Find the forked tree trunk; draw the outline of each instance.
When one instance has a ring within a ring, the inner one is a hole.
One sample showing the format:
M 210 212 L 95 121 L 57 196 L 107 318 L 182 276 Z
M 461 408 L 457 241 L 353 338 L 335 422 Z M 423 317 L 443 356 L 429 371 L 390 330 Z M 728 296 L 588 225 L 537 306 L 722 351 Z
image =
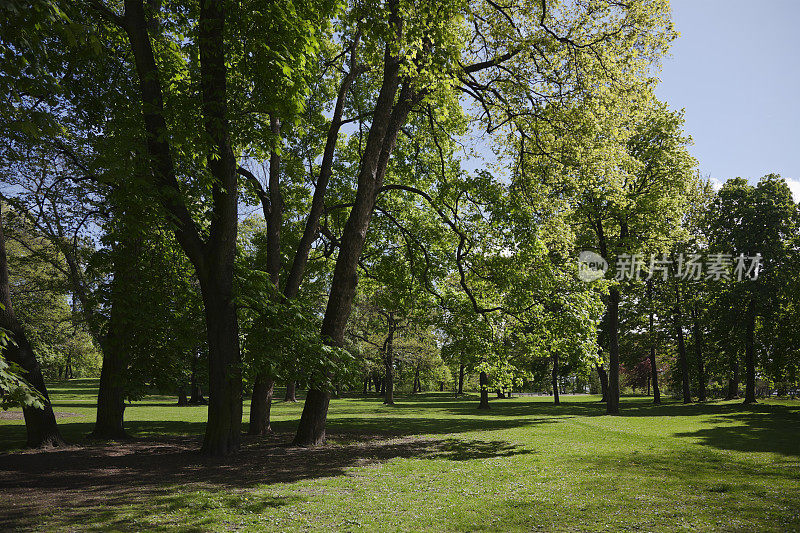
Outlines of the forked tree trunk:
M 342 234 L 327 305 L 321 328 L 321 337 L 334 346 L 343 346 L 344 334 L 356 289 L 358 264 L 364 244 L 377 195 L 380 189 L 399 132 L 415 102 L 415 93 L 410 86 L 404 84 L 400 94 L 400 60 L 392 56 L 392 44 L 388 43 L 385 50 L 383 82 L 375 105 L 372 121 L 360 166 L 355 200 Z M 309 395 L 315 401 L 305 403 L 295 440 L 297 445 L 311 445 L 324 442 L 329 395 L 328 391 L 317 388 L 309 391 Z M 400 25 L 399 16 L 392 15 L 392 25 Z
M 267 378 L 263 378 L 260 374 L 255 381 L 253 389 L 248 431 L 248 435 L 263 436 L 272 432 L 270 422 L 270 414 L 274 388 L 274 380 Z
M 214 180 L 212 187 L 213 205 L 207 240 L 202 239 L 200 231 L 182 197 L 173 159 L 158 66 L 149 34 L 150 24 L 142 2 L 125 2 L 125 15 L 120 24 L 128 36 L 139 82 L 146 145 L 150 157 L 154 188 L 161 204 L 172 217 L 176 239 L 195 267 L 203 297 L 208 344 L 210 398 L 203 454 L 219 456 L 236 451 L 239 447 L 242 417 L 241 362 L 237 316 L 233 300 L 233 282 L 238 223 L 238 197 L 236 159 L 231 146 L 230 129 L 227 113 L 227 71 L 224 40 L 226 18 L 225 3 L 218 0 L 201 1 L 198 14 L 199 84 L 204 131 L 207 142 L 207 167 Z
M 4 352 L 6 359 L 22 368 L 27 373 L 23 376 L 44 398 L 44 408 L 40 409 L 24 406 L 23 411 L 27 435 L 26 446 L 34 448 L 56 446 L 62 446 L 64 442 L 59 431 L 38 361 L 14 312 L 11 297 L 7 257 L 2 222 L 2 204 L 0 204 L 0 305 L 0 326 L 9 332 L 13 343 L 9 343 Z
M 560 401 L 558 384 L 559 362 L 559 358 L 557 352 L 553 352 L 552 358 L 553 360 L 552 373 L 551 378 L 552 382 L 554 403 L 556 405 L 560 405 Z
M 755 323 L 756 317 L 755 300 L 751 298 L 747 309 L 745 339 L 745 353 L 746 385 L 744 404 L 749 404 L 756 403 L 755 382 Z
M 480 392 L 480 401 L 478 409 L 490 409 L 488 394 L 488 376 L 486 372 L 482 371 L 479 378 Z

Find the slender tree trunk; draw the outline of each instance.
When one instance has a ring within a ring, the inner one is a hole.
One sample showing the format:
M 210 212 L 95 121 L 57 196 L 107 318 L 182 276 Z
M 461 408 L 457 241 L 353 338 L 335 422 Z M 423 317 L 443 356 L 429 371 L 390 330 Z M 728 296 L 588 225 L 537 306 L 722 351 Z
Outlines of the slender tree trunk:
M 287 383 L 286 388 L 286 392 L 284 400 L 286 402 L 297 403 L 296 392 L 296 381 L 292 379 Z
M 755 300 L 751 298 L 747 310 L 745 340 L 745 357 L 746 377 L 745 404 L 749 404 L 756 403 L 755 378 L 755 321 L 756 317 L 755 306 Z
M 393 55 L 394 42 L 385 45 L 383 77 L 359 169 L 355 199 L 342 234 L 327 305 L 321 328 L 321 337 L 334 346 L 342 346 L 344 342 L 344 332 L 349 317 L 358 279 L 357 274 L 358 263 L 363 248 L 377 195 L 380 190 L 399 131 L 419 96 L 409 83 L 401 84 L 400 71 L 401 60 Z M 319 390 L 315 392 L 321 399 L 312 403 L 306 401 L 294 443 L 301 445 L 307 445 L 324 442 L 325 424 L 329 399 L 327 391 Z M 390 4 L 392 12 L 389 17 L 391 26 L 399 31 L 401 20 L 396 10 L 396 4 Z
M 659 390 L 658 370 L 656 360 L 656 342 L 654 324 L 654 314 L 652 292 L 652 280 L 647 280 L 647 296 L 649 303 L 649 331 L 650 353 L 649 358 L 651 373 L 650 381 L 652 382 L 653 396 L 653 403 L 657 405 L 661 404 L 660 389 Z M 649 382 L 648 383 L 648 396 L 649 394 Z
M 488 388 L 488 375 L 483 370 L 480 374 L 479 382 L 480 386 L 480 403 L 477 409 L 489 409 Z
M 198 377 L 198 369 L 197 367 L 200 361 L 200 355 L 197 351 L 193 356 L 191 366 L 190 391 L 189 405 L 200 405 L 207 404 L 206 400 L 203 396 L 202 388 L 200 385 Z
M 738 352 L 734 343 L 728 346 L 729 362 L 729 382 L 726 396 L 726 400 L 731 400 L 739 397 L 739 369 Z
M 609 360 L 608 385 L 606 403 L 606 410 L 607 414 L 619 414 L 619 398 L 620 394 L 619 383 L 619 346 L 618 339 L 620 293 L 617 287 L 612 287 L 609 292 L 608 315 Z
M 390 313 L 388 317 L 388 327 L 389 331 L 384 355 L 386 391 L 383 404 L 390 405 L 394 404 L 393 394 L 394 390 L 393 384 L 394 372 L 394 366 L 393 343 L 396 324 L 393 315 Z
M 602 364 L 598 364 L 600 365 L 595 365 L 598 375 L 599 380 L 601 387 L 601 396 L 602 394 L 601 402 L 607 402 L 608 394 L 608 375 Z
M 560 405 L 560 401 L 558 384 L 559 362 L 559 358 L 557 352 L 553 351 L 552 358 L 553 363 L 552 368 L 552 375 L 551 377 L 552 381 L 554 404 L 556 405 Z
M 703 342 L 701 334 L 700 319 L 696 301 L 695 301 L 692 309 L 693 321 L 693 333 L 697 363 L 698 375 L 698 401 L 705 402 L 707 398 L 706 395 L 706 380 L 703 356 Z
M 60 434 L 46 387 L 39 364 L 24 331 L 15 314 L 11 299 L 8 265 L 2 221 L 2 206 L 0 202 L 0 305 L 0 327 L 8 331 L 13 342 L 8 345 L 4 351 L 6 359 L 22 368 L 27 373 L 23 376 L 44 398 L 44 407 L 40 409 L 24 406 L 23 413 L 25 420 L 27 435 L 26 446 L 34 448 L 56 446 L 62 446 L 64 442 Z
M 685 345 L 683 330 L 681 307 L 681 297 L 678 283 L 676 282 L 675 287 L 676 299 L 676 303 L 674 311 L 674 325 L 676 332 L 678 343 L 678 349 L 679 363 L 681 371 L 682 393 L 683 404 L 691 403 L 689 368 Z
M 465 367 L 463 363 L 462 362 L 459 366 L 458 390 L 457 394 L 460 396 L 463 395 L 463 389 L 464 377 Z
M 249 421 L 248 435 L 263 436 L 272 432 L 270 422 L 270 414 L 274 388 L 274 381 L 268 378 L 264 378 L 259 375 L 255 381 L 253 389 L 251 407 Z

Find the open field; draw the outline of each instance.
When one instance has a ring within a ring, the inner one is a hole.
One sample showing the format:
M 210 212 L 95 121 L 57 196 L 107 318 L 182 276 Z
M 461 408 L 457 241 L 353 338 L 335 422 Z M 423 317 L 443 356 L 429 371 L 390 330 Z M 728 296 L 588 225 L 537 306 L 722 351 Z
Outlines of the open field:
M 58 419 L 65 437 L 80 445 L 49 452 L 4 452 L 0 457 L 0 529 L 65 530 L 296 530 L 333 531 L 500 530 L 653 530 L 800 531 L 800 402 L 770 401 L 746 409 L 737 402 L 652 407 L 647 398 L 624 398 L 622 417 L 605 417 L 596 397 L 566 397 L 562 406 L 553 406 L 547 396 L 494 400 L 490 411 L 477 411 L 475 397 L 457 400 L 443 393 L 399 398 L 396 407 L 384 407 L 377 398 L 333 400 L 329 420 L 329 445 L 314 450 L 288 446 L 303 404 L 276 402 L 273 408 L 273 438 L 245 440 L 244 451 L 230 459 L 206 459 L 196 453 L 205 418 L 206 407 L 176 407 L 171 397 L 152 396 L 126 409 L 127 427 L 138 439 L 117 445 L 87 443 L 83 438 L 93 426 L 94 383 L 75 381 L 52 387 L 55 411 L 74 415 Z M 0 446 L 7 451 L 24 443 L 24 423 L 8 411 L 0 422 Z

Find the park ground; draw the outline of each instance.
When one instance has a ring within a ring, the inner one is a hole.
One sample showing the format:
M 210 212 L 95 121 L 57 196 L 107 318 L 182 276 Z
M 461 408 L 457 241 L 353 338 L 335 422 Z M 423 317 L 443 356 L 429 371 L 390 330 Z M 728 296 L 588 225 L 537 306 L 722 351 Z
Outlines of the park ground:
M 75 445 L 52 451 L 21 451 L 25 428 L 17 410 L 0 414 L 0 530 L 94 531 L 600 531 L 800 531 L 800 401 L 769 400 L 747 408 L 737 402 L 652 406 L 648 398 L 622 398 L 622 416 L 605 416 L 596 396 L 566 396 L 559 407 L 548 396 L 493 400 L 489 411 L 478 411 L 476 397 L 456 398 L 444 393 L 400 397 L 394 407 L 384 407 L 378 398 L 347 398 L 331 401 L 328 446 L 306 450 L 288 445 L 303 405 L 277 401 L 273 407 L 273 437 L 244 439 L 242 453 L 227 459 L 208 459 L 197 454 L 207 409 L 203 406 L 177 407 L 172 396 L 150 396 L 126 409 L 126 424 L 135 440 L 106 444 L 87 442 L 94 416 L 95 382 L 76 380 L 51 387 L 54 407 L 64 436 Z

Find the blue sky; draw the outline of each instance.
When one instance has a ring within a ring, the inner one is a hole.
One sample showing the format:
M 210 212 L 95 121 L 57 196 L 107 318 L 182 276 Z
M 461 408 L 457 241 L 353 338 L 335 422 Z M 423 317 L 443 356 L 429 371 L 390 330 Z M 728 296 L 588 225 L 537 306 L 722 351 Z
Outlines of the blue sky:
M 754 180 L 770 172 L 778 173 L 790 182 L 796 201 L 800 201 L 800 27 L 800 0 L 672 0 L 673 20 L 681 35 L 673 44 L 671 57 L 664 59 L 657 95 L 675 109 L 685 108 L 686 130 L 694 139 L 693 154 L 698 160 L 701 173 L 719 182 L 738 176 Z

